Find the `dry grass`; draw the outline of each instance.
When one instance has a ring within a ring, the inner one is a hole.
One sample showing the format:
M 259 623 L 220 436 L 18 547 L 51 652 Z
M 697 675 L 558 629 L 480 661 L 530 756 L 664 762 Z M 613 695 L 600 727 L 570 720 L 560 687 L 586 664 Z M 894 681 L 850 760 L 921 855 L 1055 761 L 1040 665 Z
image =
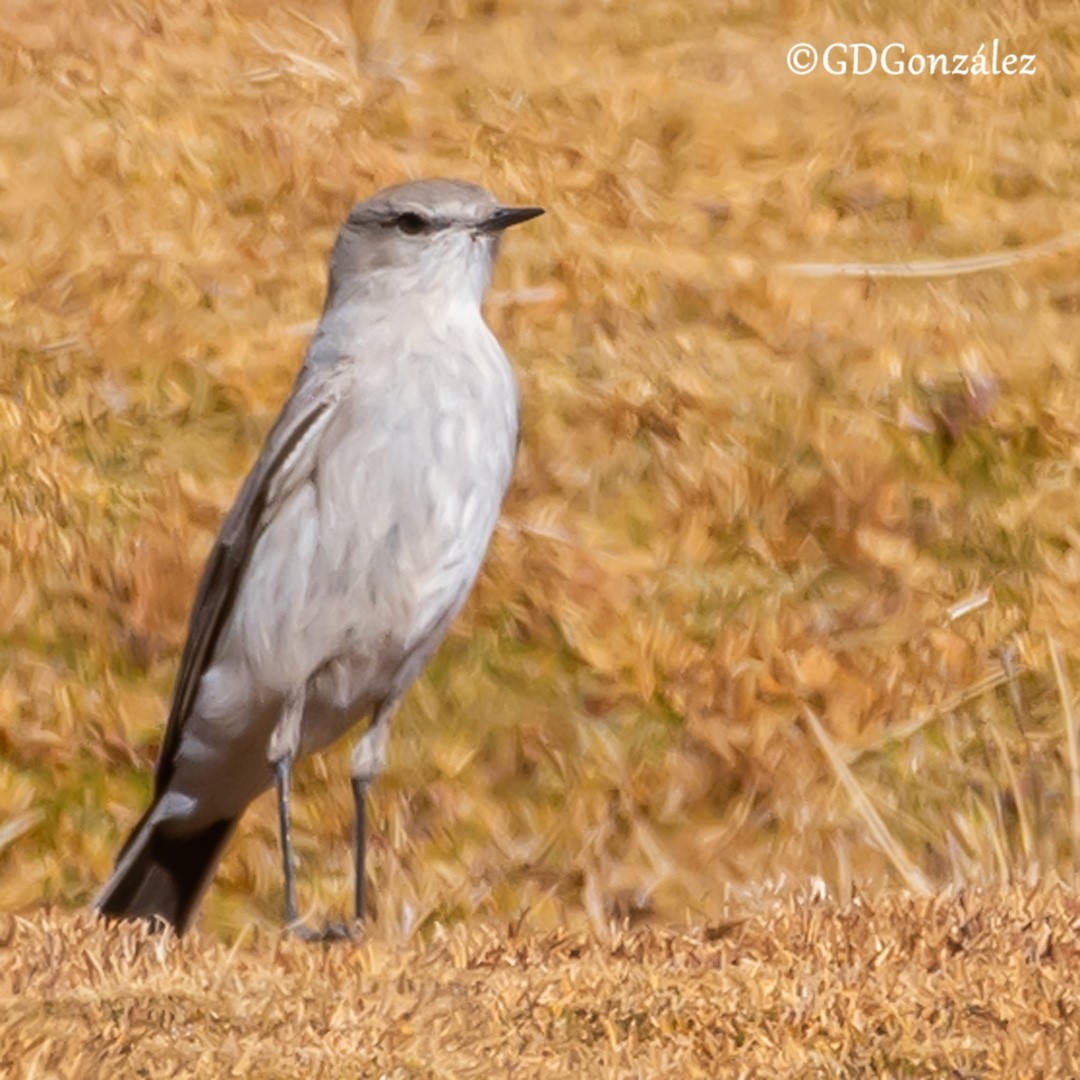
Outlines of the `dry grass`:
M 122 835 L 141 811 L 197 573 L 216 528 L 290 383 L 321 300 L 327 246 L 351 201 L 404 176 L 452 173 L 549 209 L 549 216 L 508 238 L 489 316 L 521 371 L 526 429 L 514 490 L 477 595 L 398 719 L 390 769 L 374 796 L 376 928 L 389 940 L 448 934 L 459 920 L 527 920 L 530 930 L 732 918 L 762 884 L 819 882 L 841 904 L 858 888 L 1071 878 L 1080 850 L 1080 769 L 1071 685 L 1080 631 L 1080 404 L 1076 376 L 1080 284 L 1074 251 L 1037 248 L 1077 229 L 1077 24 L 1068 5 L 900 4 L 871 15 L 865 5 L 551 2 L 443 0 L 370 4 L 104 3 L 76 6 L 40 0 L 0 10 L 0 909 L 83 905 L 106 874 Z M 1039 57 L 1036 78 L 794 78 L 783 65 L 792 42 L 903 40 L 910 51 L 966 50 L 994 38 Z M 341 752 L 303 770 L 297 815 L 305 901 L 317 912 L 347 904 L 349 807 Z M 280 892 L 271 806 L 261 802 L 246 818 L 207 901 L 203 929 L 230 936 L 277 920 Z M 1027 255 L 988 271 L 920 279 L 804 278 L 790 264 L 962 260 L 1015 249 Z
M 88 916 L 37 913 L 29 918 L 0 917 L 0 1064 L 9 1076 L 491 1077 L 500 1076 L 1068 1077 L 1080 1070 L 1076 972 L 1080 959 L 1080 904 L 1070 891 L 1015 889 L 914 900 L 893 894 L 842 905 L 807 897 L 768 904 L 738 923 L 615 931 L 603 941 L 562 931 L 539 933 L 461 925 L 440 929 L 428 943 L 375 942 L 323 949 L 258 931 L 230 947 L 198 933 L 180 943 L 130 926 L 109 928 Z

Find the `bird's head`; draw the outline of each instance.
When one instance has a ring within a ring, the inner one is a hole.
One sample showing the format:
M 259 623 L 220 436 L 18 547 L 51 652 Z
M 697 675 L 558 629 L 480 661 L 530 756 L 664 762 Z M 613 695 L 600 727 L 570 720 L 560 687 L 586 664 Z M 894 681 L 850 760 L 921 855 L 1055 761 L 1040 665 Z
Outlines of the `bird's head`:
M 356 294 L 382 299 L 416 296 L 479 305 L 489 282 L 502 231 L 508 227 L 544 213 L 537 207 L 505 207 L 480 186 L 459 180 L 431 179 L 409 182 L 386 189 L 353 208 L 339 234 L 331 260 L 328 306 Z

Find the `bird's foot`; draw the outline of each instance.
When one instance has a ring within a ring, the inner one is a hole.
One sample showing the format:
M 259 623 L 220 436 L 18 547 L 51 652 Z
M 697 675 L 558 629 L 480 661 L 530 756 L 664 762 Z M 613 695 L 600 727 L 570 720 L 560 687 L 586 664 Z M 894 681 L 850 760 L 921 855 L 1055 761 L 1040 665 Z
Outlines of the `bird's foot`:
M 293 935 L 306 942 L 313 943 L 328 943 L 340 941 L 356 942 L 362 934 L 362 925 L 358 922 L 330 922 L 321 929 L 315 929 L 297 919 L 286 926 L 286 932 Z

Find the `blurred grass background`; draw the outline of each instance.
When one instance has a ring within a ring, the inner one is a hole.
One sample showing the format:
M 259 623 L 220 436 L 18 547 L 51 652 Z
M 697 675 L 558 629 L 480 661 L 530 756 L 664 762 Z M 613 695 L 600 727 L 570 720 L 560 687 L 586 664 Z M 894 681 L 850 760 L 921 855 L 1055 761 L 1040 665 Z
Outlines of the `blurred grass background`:
M 371 874 L 377 929 L 393 935 L 436 922 L 488 916 L 551 924 L 726 917 L 764 892 L 811 880 L 838 897 L 891 880 L 919 890 L 954 882 L 1071 876 L 1080 857 L 1076 763 L 1069 760 L 1073 660 L 1080 638 L 1080 407 L 1076 392 L 1080 273 L 1071 251 L 980 274 L 894 280 L 798 277 L 784 264 L 956 258 L 1036 244 L 1077 228 L 1080 28 L 1071 5 L 723 3 L 432 0 L 270 5 L 220 0 L 70 4 L 9 0 L 0 14 L 0 909 L 87 903 L 144 806 L 194 587 L 215 532 L 291 383 L 322 301 L 328 247 L 350 204 L 386 184 L 418 175 L 459 175 L 550 213 L 506 241 L 488 317 L 516 363 L 523 390 L 524 438 L 514 486 L 478 591 L 396 721 L 389 772 L 373 792 Z M 1036 77 L 794 77 L 784 63 L 794 42 L 901 41 L 913 53 L 970 52 L 997 37 L 1007 51 L 1038 55 Z M 351 812 L 344 746 L 300 769 L 296 816 L 303 903 L 318 912 L 349 906 Z M 204 924 L 227 933 L 252 920 L 277 923 L 281 896 L 273 804 L 264 798 L 247 815 L 206 902 Z

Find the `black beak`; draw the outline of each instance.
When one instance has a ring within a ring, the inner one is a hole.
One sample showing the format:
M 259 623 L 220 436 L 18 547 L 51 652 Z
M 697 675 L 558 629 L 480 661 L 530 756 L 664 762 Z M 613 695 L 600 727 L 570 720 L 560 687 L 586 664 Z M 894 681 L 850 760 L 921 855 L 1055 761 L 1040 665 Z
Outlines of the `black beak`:
M 525 222 L 541 215 L 545 212 L 543 208 L 535 207 L 499 207 L 484 221 L 479 226 L 479 231 L 498 233 L 511 226 Z

